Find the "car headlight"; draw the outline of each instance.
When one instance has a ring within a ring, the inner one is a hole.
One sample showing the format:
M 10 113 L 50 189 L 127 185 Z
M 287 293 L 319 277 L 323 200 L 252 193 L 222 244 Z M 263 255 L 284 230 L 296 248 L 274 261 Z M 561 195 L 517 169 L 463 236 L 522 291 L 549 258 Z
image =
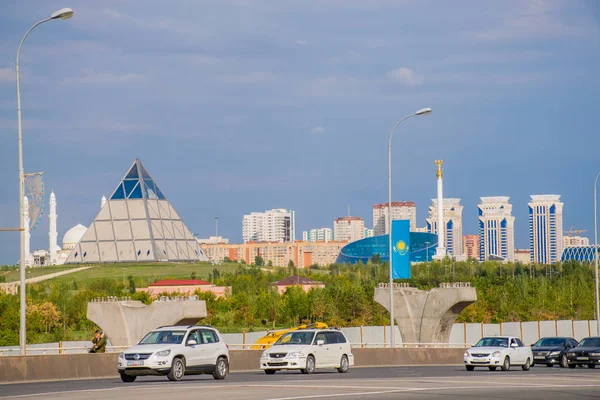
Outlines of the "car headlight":
M 119 359 L 123 359 L 123 360 L 125 359 L 124 354 L 125 353 L 121 352 L 118 357 Z
M 553 351 L 548 354 L 550 356 L 555 356 L 560 354 L 560 351 Z
M 496 351 L 492 353 L 491 356 L 494 357 L 499 357 L 501 356 L 501 352 L 500 351 Z
M 468 351 L 465 351 L 463 355 L 465 357 L 469 357 L 470 355 Z
M 303 357 L 304 355 L 301 351 L 297 351 L 295 352 L 291 352 L 287 354 L 287 358 L 292 358 Z
M 600 353 L 589 353 L 590 356 L 596 357 L 600 357 Z
M 164 357 L 168 356 L 171 352 L 171 350 L 165 350 L 157 352 L 154 354 L 158 357 Z
M 264 358 L 268 358 L 268 354 L 266 351 L 262 353 L 261 358 L 261 359 Z

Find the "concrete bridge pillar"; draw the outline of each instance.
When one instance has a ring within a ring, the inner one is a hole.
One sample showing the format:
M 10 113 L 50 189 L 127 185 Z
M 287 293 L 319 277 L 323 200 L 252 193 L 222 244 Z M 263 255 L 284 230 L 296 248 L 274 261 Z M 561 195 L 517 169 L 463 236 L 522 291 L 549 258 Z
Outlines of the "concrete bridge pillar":
M 394 307 L 394 319 L 400 330 L 403 343 L 449 343 L 451 329 L 457 317 L 464 308 L 477 300 L 476 290 L 468 283 L 457 282 L 455 283 L 441 283 L 440 287 L 425 291 L 410 287 L 405 283 L 394 283 L 393 289 Z M 375 290 L 374 300 L 390 311 L 390 301 L 389 284 L 380 284 Z
M 99 326 L 104 332 L 113 346 L 131 346 L 137 343 L 149 331 L 160 326 L 171 325 L 194 325 L 201 319 L 207 316 L 205 300 L 198 300 L 193 297 L 189 298 L 162 298 L 147 306 L 139 301 L 132 301 L 126 298 L 107 297 L 109 298 L 96 299 L 88 303 L 87 318 Z

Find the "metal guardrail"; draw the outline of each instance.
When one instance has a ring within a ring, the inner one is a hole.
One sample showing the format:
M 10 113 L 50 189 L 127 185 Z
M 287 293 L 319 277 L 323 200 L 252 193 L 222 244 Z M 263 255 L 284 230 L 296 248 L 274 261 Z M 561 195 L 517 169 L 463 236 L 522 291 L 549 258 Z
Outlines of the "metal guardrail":
M 48 348 L 26 347 L 26 355 L 30 352 L 35 352 L 35 355 L 50 355 L 81 354 L 86 354 L 91 347 L 72 347 L 60 348 L 54 347 Z M 396 346 L 396 348 L 467 348 L 471 346 L 462 343 L 403 343 Z M 229 349 L 234 351 L 239 350 L 244 350 L 263 349 L 267 349 L 273 345 L 268 344 L 227 344 Z M 351 343 L 351 348 L 389 348 L 389 343 Z M 0 351 L 0 356 L 4 356 L 19 355 L 20 349 L 9 349 Z M 111 346 L 106 348 L 108 353 L 117 353 L 131 346 Z

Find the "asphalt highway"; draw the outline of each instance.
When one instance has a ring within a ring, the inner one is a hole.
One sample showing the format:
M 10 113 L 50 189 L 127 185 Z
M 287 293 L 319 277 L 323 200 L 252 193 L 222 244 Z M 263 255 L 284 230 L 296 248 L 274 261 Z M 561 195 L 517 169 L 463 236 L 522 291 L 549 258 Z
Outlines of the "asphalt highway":
M 124 384 L 119 378 L 109 379 L 43 382 L 0 385 L 0 399 L 33 399 L 56 400 L 61 399 L 90 400 L 111 398 L 155 400 L 174 399 L 180 400 L 204 398 L 232 400 L 236 399 L 255 400 L 336 399 L 420 399 L 496 399 L 600 399 L 600 369 L 579 368 L 575 369 L 536 367 L 527 372 L 515 367 L 505 372 L 480 369 L 468 373 L 462 366 L 450 367 L 417 367 L 351 368 L 345 375 L 332 370 L 317 371 L 314 375 L 303 375 L 298 372 L 279 372 L 271 376 L 259 372 L 232 373 L 223 381 L 217 381 L 208 375 L 186 377 L 183 382 L 169 382 L 166 377 L 140 377 L 134 383 Z

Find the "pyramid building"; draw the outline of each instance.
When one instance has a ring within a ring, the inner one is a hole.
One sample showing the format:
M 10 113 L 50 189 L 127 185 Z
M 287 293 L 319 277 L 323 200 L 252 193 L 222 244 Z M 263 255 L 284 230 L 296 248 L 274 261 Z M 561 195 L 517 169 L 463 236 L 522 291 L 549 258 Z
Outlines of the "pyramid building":
M 146 170 L 138 158 L 133 164 L 73 250 L 66 261 L 67 264 L 154 261 L 208 261 L 208 257 L 201 250 L 195 238 Z

